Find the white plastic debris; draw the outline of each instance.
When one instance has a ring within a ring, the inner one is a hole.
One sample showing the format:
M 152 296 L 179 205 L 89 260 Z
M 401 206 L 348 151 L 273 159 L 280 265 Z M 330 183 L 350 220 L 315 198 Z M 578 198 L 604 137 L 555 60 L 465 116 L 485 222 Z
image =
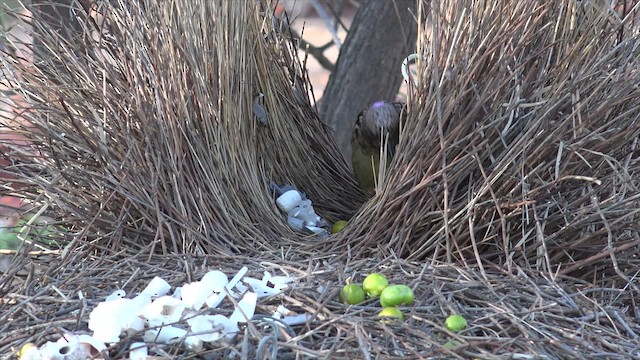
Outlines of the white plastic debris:
M 252 318 L 255 312 L 256 307 L 257 303 L 257 294 L 252 292 L 247 292 L 239 302 L 234 311 L 229 318 L 232 321 L 237 323 L 242 322 L 243 323 Z
M 280 293 L 288 287 L 288 283 L 294 280 L 285 276 L 273 276 L 268 272 L 264 272 L 264 277 L 260 280 L 255 278 L 249 277 L 244 277 L 243 282 L 250 286 L 252 290 L 256 293 L 258 297 L 262 297 L 276 295 Z
M 141 342 L 135 342 L 130 345 L 129 358 L 131 360 L 146 360 L 148 356 L 148 348 L 146 344 Z
M 217 314 L 212 316 L 213 322 L 217 326 L 221 327 L 221 332 L 225 338 L 230 339 L 234 337 L 239 331 L 238 322 L 232 320 L 221 314 Z
M 165 344 L 172 344 L 177 343 L 183 340 L 187 334 L 187 330 L 173 326 L 163 326 L 160 328 L 156 328 L 150 329 L 145 332 L 143 337 L 146 342 L 153 342 Z
M 200 315 L 187 320 L 187 322 L 191 330 L 191 334 L 196 337 L 205 342 L 212 342 L 216 341 L 221 338 L 224 334 L 221 333 L 221 326 L 216 326 L 215 319 L 212 315 Z
M 196 281 L 189 284 L 185 284 L 182 288 L 181 293 L 181 298 L 185 305 L 190 308 L 197 310 L 201 309 L 207 299 L 213 294 L 212 290 L 200 281 Z
M 142 310 L 141 315 L 146 319 L 149 326 L 153 327 L 178 322 L 182 317 L 183 313 L 187 306 L 184 301 L 175 298 L 171 296 L 163 296 L 156 299 L 148 306 Z
M 214 292 L 222 292 L 224 288 L 229 282 L 228 276 L 221 271 L 216 270 L 208 272 L 204 275 L 201 281 L 206 287 L 210 289 Z
M 291 214 L 289 214 L 287 218 L 288 225 L 292 228 L 296 230 L 303 230 L 305 225 L 304 226 L 304 221 L 295 217 Z
M 248 269 L 246 266 L 241 268 L 235 276 L 225 285 L 223 289 L 220 293 L 211 295 L 210 297 L 206 299 L 205 304 L 210 308 L 217 308 L 227 295 L 228 291 L 232 296 L 237 297 L 233 289 L 240 281 L 244 277 L 248 271 Z
M 106 349 L 105 345 L 86 335 L 66 334 L 55 342 L 47 342 L 38 349 L 33 350 L 29 349 L 29 359 L 82 360 L 97 356 L 101 351 Z M 26 357 L 22 356 L 21 359 Z
M 309 321 L 310 317 L 308 314 L 298 314 L 300 315 L 296 315 L 286 316 L 280 319 L 281 321 L 290 326 L 293 326 L 305 324 Z
M 195 336 L 190 336 L 185 339 L 185 347 L 189 350 L 193 352 L 198 352 L 203 349 L 204 345 L 203 341 L 199 338 Z
M 171 288 L 170 284 L 165 281 L 165 280 L 161 278 L 156 276 L 151 281 L 147 286 L 141 293 L 148 295 L 152 297 L 157 297 L 162 296 L 168 294 Z
M 288 215 L 295 218 L 302 220 L 306 226 L 316 226 L 320 222 L 321 218 L 315 212 L 313 208 L 310 200 L 303 200 L 300 204 L 291 210 Z
M 89 329 L 93 331 L 93 335 L 66 335 L 56 342 L 50 342 L 39 348 L 32 343 L 21 356 L 21 360 L 60 359 L 70 360 L 101 357 L 100 353 L 106 350 L 105 343 L 117 343 L 128 331 L 145 331 L 143 337 L 146 342 L 155 342 L 169 344 L 184 342 L 184 346 L 191 351 L 197 352 L 204 348 L 204 343 L 229 340 L 236 336 L 239 331 L 239 323 L 245 323 L 253 318 L 259 297 L 278 294 L 294 280 L 287 276 L 274 276 L 265 270 L 262 279 L 247 277 L 248 267 L 242 267 L 230 281 L 226 274 L 217 270 L 208 272 L 201 280 L 176 288 L 173 294 L 169 294 L 171 287 L 166 281 L 159 277 L 155 277 L 140 294 L 131 299 L 125 298 L 126 294 L 125 290 L 118 290 L 109 295 L 105 301 L 98 304 L 89 316 Z M 217 307 L 228 295 L 239 299 L 232 314 L 228 317 L 221 314 L 211 315 L 204 315 L 197 313 L 204 303 L 211 307 Z M 135 360 L 147 358 L 149 351 L 145 343 L 133 343 L 130 348 L 130 358 Z M 293 323 L 304 323 L 309 318 L 298 315 L 284 316 L 284 312 L 277 316 Z
M 90 330 L 94 331 L 93 337 L 97 340 L 107 343 L 117 343 L 122 332 L 131 330 L 138 331 L 144 329 L 144 322 L 138 315 L 141 309 L 150 303 L 146 302 L 144 297 L 134 299 L 118 298 L 114 300 L 102 302 L 90 313 L 88 326 Z
M 290 212 L 294 208 L 298 206 L 303 201 L 300 192 L 296 190 L 288 190 L 276 199 L 276 203 L 280 210 L 286 213 Z
M 105 300 L 106 301 L 110 301 L 118 299 L 123 298 L 126 296 L 126 292 L 123 290 L 116 290 L 108 296 L 107 297 Z
M 90 350 L 90 355 L 96 355 L 101 352 L 107 349 L 104 342 L 98 340 L 93 337 L 86 334 L 82 334 L 77 336 L 78 341 L 79 343 L 87 346 Z

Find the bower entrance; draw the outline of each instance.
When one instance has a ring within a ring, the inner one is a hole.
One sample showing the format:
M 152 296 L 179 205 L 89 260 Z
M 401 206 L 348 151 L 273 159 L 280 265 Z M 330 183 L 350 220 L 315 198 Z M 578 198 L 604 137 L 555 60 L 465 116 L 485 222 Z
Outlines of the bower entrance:
M 466 356 L 525 353 L 577 357 L 590 352 L 633 352 L 639 329 L 633 294 L 637 296 L 639 195 L 638 191 L 639 71 L 637 39 L 629 17 L 619 18 L 581 2 L 498 1 L 494 2 L 450 1 L 418 4 L 418 73 L 409 95 L 409 115 L 385 187 L 368 202 L 358 189 L 329 131 L 310 104 L 305 72 L 287 28 L 265 3 L 220 1 L 148 2 L 104 5 L 78 15 L 85 32 L 73 43 L 41 22 L 35 21 L 36 65 L 10 53 L 4 64 L 18 75 L 8 80 L 19 101 L 19 116 L 2 119 L 5 128 L 23 136 L 22 142 L 6 142 L 3 194 L 24 199 L 29 207 L 59 222 L 64 250 L 33 253 L 42 243 L 24 246 L 0 284 L 11 311 L 0 318 L 9 337 L 0 348 L 9 351 L 28 338 L 37 342 L 74 327 L 51 299 L 63 292 L 70 306 L 87 306 L 69 295 L 81 291 L 93 293 L 96 300 L 122 286 L 138 292 L 153 275 L 162 275 L 178 283 L 196 279 L 211 266 L 232 272 L 247 264 L 253 272 L 271 269 L 295 274 L 301 281 L 284 298 L 270 299 L 265 308 L 283 304 L 313 317 L 294 337 L 278 341 L 283 353 L 322 357 L 454 354 L 442 346 L 447 332 L 439 325 L 449 312 L 462 313 L 476 321 L 469 333 L 458 336 L 457 353 Z M 410 283 L 420 298 L 408 322 L 391 326 L 377 322 L 374 309 L 346 307 L 335 302 L 336 291 L 347 277 L 358 278 L 372 271 L 384 271 L 393 281 Z M 339 234 L 324 239 L 292 231 L 275 205 L 269 183 L 292 184 L 307 194 L 320 214 L 330 221 L 350 218 L 350 224 Z M 37 319 L 62 321 L 45 330 L 19 325 L 33 317 L 26 304 L 37 305 Z M 611 313 L 593 311 L 589 302 L 611 306 Z M 588 324 L 579 340 L 566 334 Z M 241 338 L 258 342 L 246 333 Z

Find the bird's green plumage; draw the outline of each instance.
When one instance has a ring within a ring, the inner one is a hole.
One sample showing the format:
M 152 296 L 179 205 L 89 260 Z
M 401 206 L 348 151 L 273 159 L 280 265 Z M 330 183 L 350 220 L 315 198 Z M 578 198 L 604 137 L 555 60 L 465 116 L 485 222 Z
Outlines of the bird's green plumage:
M 352 163 L 355 177 L 361 188 L 366 192 L 372 192 L 375 187 L 375 180 L 378 176 L 380 164 L 380 149 L 367 149 L 357 145 L 353 147 L 352 159 Z M 386 164 L 388 168 L 391 163 L 392 156 L 388 155 Z
M 375 186 L 375 180 L 378 176 L 380 165 L 380 147 L 382 134 L 388 137 L 388 143 L 387 150 L 388 155 L 386 163 L 388 168 L 391 163 L 392 156 L 399 141 L 399 127 L 405 116 L 405 104 L 397 102 L 377 102 L 359 114 L 355 124 L 352 136 L 352 163 L 355 177 L 362 189 L 367 193 L 373 193 Z

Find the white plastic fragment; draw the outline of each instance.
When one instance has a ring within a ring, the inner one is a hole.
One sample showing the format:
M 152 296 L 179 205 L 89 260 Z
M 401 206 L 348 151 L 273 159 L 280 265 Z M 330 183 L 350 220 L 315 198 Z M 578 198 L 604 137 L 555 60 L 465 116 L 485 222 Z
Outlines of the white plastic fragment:
M 106 297 L 105 301 L 112 301 L 118 299 L 123 298 L 126 296 L 126 292 L 124 290 L 118 289 L 120 290 L 116 290 L 108 296 Z
M 129 359 L 132 360 L 146 360 L 148 356 L 148 348 L 146 344 L 141 342 L 135 342 L 130 345 L 129 350 Z
M 191 329 L 190 333 L 197 337 L 201 340 L 205 342 L 213 342 L 218 340 L 224 335 L 222 331 L 224 329 L 224 325 L 218 324 L 217 322 L 219 318 L 212 315 L 202 315 L 186 320 Z
M 156 299 L 148 306 L 142 310 L 142 314 L 147 320 L 148 325 L 152 327 L 156 326 L 160 326 L 164 324 L 170 324 L 179 321 L 181 318 L 186 306 L 184 302 L 171 296 L 163 296 Z
M 299 191 L 295 190 L 288 190 L 276 199 L 276 203 L 280 210 L 286 213 L 290 212 L 294 208 L 298 206 L 302 201 L 302 197 Z
M 150 329 L 146 331 L 143 337 L 146 342 L 153 342 L 165 344 L 171 344 L 179 342 L 187 335 L 187 330 L 173 326 L 162 326 L 164 327 Z
M 182 295 L 182 287 L 177 287 L 174 291 L 172 295 L 171 296 L 177 299 L 181 299 Z
M 55 342 L 48 342 L 39 348 L 39 354 L 42 359 L 65 360 L 79 360 L 91 357 L 91 351 L 90 347 L 80 343 L 77 336 L 72 334 L 66 334 Z
M 227 290 L 231 290 L 246 274 L 248 272 L 248 268 L 244 265 L 238 272 L 229 282 L 226 286 L 225 286 Z
M 294 216 L 290 214 L 289 214 L 287 218 L 288 225 L 292 228 L 296 230 L 303 230 L 305 225 L 303 220 L 299 219 Z
M 307 314 L 299 314 L 301 315 L 296 315 L 286 316 L 280 319 L 283 322 L 288 325 L 292 326 L 305 324 L 307 323 L 309 319 L 309 315 Z
M 276 310 L 273 314 L 272 317 L 276 319 L 280 319 L 285 316 L 286 316 L 292 312 L 287 308 L 282 305 L 279 305 Z
M 82 334 L 77 336 L 78 342 L 82 345 L 86 345 L 89 350 L 90 354 L 95 355 L 107 349 L 104 342 L 99 341 L 93 337 L 86 334 Z
M 257 294 L 252 292 L 247 292 L 240 301 L 238 301 L 236 308 L 229 318 L 232 322 L 245 322 L 253 317 L 256 308 L 257 302 Z
M 293 278 L 292 278 L 288 276 L 271 276 L 268 280 L 268 282 L 274 285 L 274 287 L 278 288 L 278 289 L 282 290 L 287 288 L 289 283 L 293 282 Z
M 210 289 L 214 292 L 222 292 L 224 288 L 229 282 L 228 276 L 221 271 L 216 270 L 214 271 L 210 271 L 204 275 L 201 281 L 206 287 Z
M 151 281 L 140 294 L 146 294 L 152 297 L 157 297 L 162 296 L 168 294 L 171 288 L 170 284 L 160 277 L 156 276 Z
M 237 334 L 239 330 L 238 323 L 220 314 L 212 315 L 212 322 L 217 326 L 221 327 L 221 332 L 227 339 L 231 339 Z
M 293 279 L 287 276 L 272 276 L 271 272 L 264 271 L 262 279 L 245 277 L 249 269 L 245 266 L 240 269 L 231 280 L 221 271 L 210 271 L 200 280 L 176 289 L 172 295 L 168 295 L 171 286 L 161 278 L 155 277 L 139 295 L 132 299 L 125 298 L 126 292 L 119 290 L 114 292 L 103 302 L 99 303 L 89 316 L 89 328 L 94 332 L 93 336 L 85 335 L 66 335 L 55 343 L 49 342 L 39 349 L 34 345 L 26 350 L 30 354 L 20 360 L 60 359 L 69 360 L 100 357 L 100 353 L 106 349 L 105 343 L 114 343 L 119 341 L 123 332 L 144 330 L 146 325 L 148 329 L 143 335 L 144 341 L 170 344 L 184 341 L 185 346 L 190 350 L 196 352 L 201 350 L 206 342 L 232 339 L 239 331 L 238 323 L 245 323 L 255 315 L 258 297 L 276 294 L 286 288 Z M 197 311 L 206 300 L 207 306 L 217 307 L 228 294 L 236 298 L 243 294 L 230 317 L 218 315 L 197 315 Z M 309 318 L 305 315 L 284 316 L 290 313 L 287 309 L 281 306 L 273 317 L 284 318 L 292 324 L 305 323 Z M 149 355 L 146 343 L 136 343 L 131 345 L 130 358 L 135 360 L 144 359 Z M 187 328 L 171 325 L 186 320 Z
M 204 343 L 203 345 L 203 341 L 199 338 L 195 336 L 188 336 L 185 340 L 185 347 L 189 350 L 193 352 L 198 352 L 203 349 Z
M 222 292 L 221 293 L 212 295 L 208 298 L 205 301 L 206 306 L 209 308 L 217 308 L 224 299 L 226 295 L 226 293 Z
M 190 308 L 197 310 L 201 309 L 205 302 L 207 298 L 213 294 L 212 290 L 199 281 L 186 284 L 182 287 L 181 298 L 185 305 Z
M 144 329 L 144 322 L 138 315 L 141 309 L 149 303 L 144 301 L 146 297 L 141 297 L 134 299 L 118 298 L 114 300 L 99 303 L 94 310 L 90 313 L 88 326 L 90 330 L 94 331 L 93 337 L 97 340 L 106 343 L 114 343 L 119 341 L 120 334 L 124 331 L 132 330 L 137 331 Z
M 246 276 L 242 281 L 237 283 L 235 287 L 235 288 L 239 293 L 243 293 L 249 290 L 249 287 L 245 285 L 247 278 Z
M 307 226 L 303 227 L 311 233 L 317 235 L 327 235 L 329 234 L 327 230 L 323 228 L 315 226 L 305 225 Z
M 304 200 L 296 207 L 292 209 L 288 212 L 288 216 L 298 219 L 303 221 L 305 226 L 316 226 L 321 220 L 320 216 L 316 214 L 311 204 L 311 200 Z
M 241 279 L 245 276 L 248 271 L 248 267 L 244 266 L 238 272 L 227 284 L 222 291 L 218 294 L 214 294 L 208 297 L 205 302 L 208 308 L 217 308 L 227 295 L 226 292 L 227 291 L 234 297 L 234 293 L 232 290 Z

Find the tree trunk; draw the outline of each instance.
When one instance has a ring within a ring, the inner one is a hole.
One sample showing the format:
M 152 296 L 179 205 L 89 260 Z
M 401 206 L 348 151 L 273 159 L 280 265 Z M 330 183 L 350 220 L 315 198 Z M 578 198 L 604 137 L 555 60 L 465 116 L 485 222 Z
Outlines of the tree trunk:
M 331 75 L 325 91 L 319 105 L 320 116 L 334 131 L 334 137 L 343 154 L 350 165 L 351 149 L 350 141 L 352 129 L 358 113 L 373 102 L 380 100 L 394 100 L 402 83 L 401 64 L 404 58 L 415 51 L 417 35 L 417 25 L 415 19 L 417 0 L 369 0 L 361 6 L 356 15 L 341 50 L 334 70 Z

